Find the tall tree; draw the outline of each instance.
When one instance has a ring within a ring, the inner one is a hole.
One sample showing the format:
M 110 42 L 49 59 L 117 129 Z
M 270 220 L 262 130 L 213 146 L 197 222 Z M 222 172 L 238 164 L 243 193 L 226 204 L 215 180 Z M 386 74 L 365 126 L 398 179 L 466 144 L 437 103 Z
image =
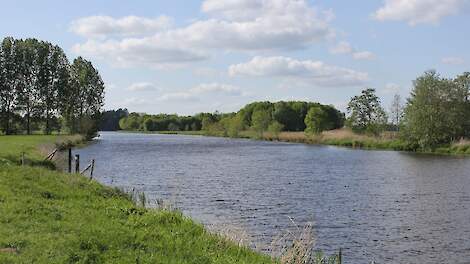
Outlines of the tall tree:
M 320 107 L 311 107 L 308 112 L 305 119 L 306 128 L 305 132 L 309 133 L 318 134 L 326 130 L 332 129 L 333 125 L 330 118 L 329 117 L 327 112 Z
M 458 93 L 462 98 L 462 102 L 460 106 L 461 118 L 461 122 L 463 125 L 463 134 L 462 136 L 466 137 L 470 137 L 470 72 L 465 72 L 454 79 L 455 84 L 456 82 Z
M 400 95 L 399 94 L 395 94 L 392 100 L 392 102 L 390 108 L 390 116 L 392 125 L 395 127 L 396 131 L 399 131 L 399 128 L 401 120 L 403 116 L 403 114 L 404 106 Z
M 405 110 L 403 137 L 407 140 L 418 145 L 422 149 L 433 149 L 439 145 L 448 143 L 464 135 L 465 126 L 464 126 L 467 116 L 465 111 L 468 95 L 463 86 L 459 86 L 456 81 L 449 79 L 443 78 L 434 71 L 428 71 L 414 81 L 414 87 Z
M 99 73 L 90 62 L 80 57 L 75 59 L 71 67 L 71 73 L 73 85 L 76 92 L 68 101 L 76 100 L 77 104 L 77 110 L 75 111 L 78 115 L 79 125 L 78 123 L 79 130 L 83 133 L 89 133 L 90 135 L 96 132 L 100 118 L 100 113 L 103 106 L 104 90 L 105 86 Z
M 11 125 L 12 117 L 15 111 L 18 89 L 20 82 L 18 78 L 19 74 L 19 70 L 16 62 L 18 49 L 17 48 L 17 42 L 12 38 L 8 37 L 3 40 L 1 45 L 0 74 L 0 94 L 2 122 L 2 129 L 6 135 L 11 133 Z
M 380 99 L 375 95 L 375 89 L 368 88 L 368 89 L 363 90 L 359 96 L 354 96 L 349 103 L 347 109 L 350 116 L 348 122 L 352 129 L 358 132 L 368 132 L 376 134 L 380 133 L 383 129 L 386 122 L 386 115 L 381 105 Z
M 264 132 L 268 127 L 271 122 L 272 119 L 271 114 L 272 113 L 267 110 L 261 109 L 253 112 L 251 119 L 252 119 L 252 128 L 256 131 L 262 136 Z
M 38 51 L 37 51 L 39 43 L 36 39 L 28 39 L 24 41 L 19 41 L 19 45 L 20 55 L 17 62 L 19 69 L 19 79 L 21 83 L 20 88 L 18 91 L 18 107 L 24 115 L 27 134 L 31 134 L 31 125 L 32 117 L 35 113 L 39 96 L 37 86 L 37 76 L 40 65 L 38 65 Z

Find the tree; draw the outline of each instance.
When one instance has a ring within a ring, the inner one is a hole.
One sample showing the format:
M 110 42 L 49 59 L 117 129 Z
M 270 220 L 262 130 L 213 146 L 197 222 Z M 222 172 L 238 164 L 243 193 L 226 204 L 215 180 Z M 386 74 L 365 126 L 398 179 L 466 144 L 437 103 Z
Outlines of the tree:
M 91 135 L 97 132 L 101 109 L 103 105 L 104 90 L 105 86 L 98 71 L 94 67 L 92 63 L 80 57 L 77 57 L 72 64 L 71 68 L 72 88 L 73 86 L 72 93 L 66 94 L 64 102 L 68 102 L 68 105 L 64 105 L 63 110 L 66 117 L 70 118 L 69 123 L 73 123 L 74 118 L 78 120 L 78 128 L 80 133 Z M 84 120 L 85 118 L 93 123 L 90 129 L 85 129 L 84 124 Z
M 279 135 L 284 128 L 284 125 L 276 121 L 273 121 L 268 127 L 268 132 L 270 132 L 274 138 L 279 138 Z
M 379 134 L 383 130 L 386 123 L 386 116 L 385 112 L 381 106 L 380 100 L 375 94 L 375 89 L 368 88 L 368 89 L 363 90 L 359 96 L 354 96 L 349 103 L 347 109 L 350 116 L 348 121 L 349 125 L 354 131 L 359 132 L 367 132 L 375 134 Z
M 89 135 L 94 134 L 88 132 L 97 131 L 97 123 L 103 103 L 103 95 L 104 85 L 98 72 L 90 63 L 80 58 L 76 59 L 83 64 L 73 68 L 76 71 L 71 71 L 70 63 L 61 48 L 48 42 L 31 39 L 24 40 L 7 37 L 0 43 L 0 129 L 7 134 L 25 129 L 27 134 L 31 133 L 34 125 L 41 123 L 46 134 L 50 134 L 53 129 L 61 130 L 65 127 L 72 133 L 79 132 Z M 86 105 L 83 112 L 78 111 L 80 104 Z
M 390 108 L 390 116 L 392 125 L 395 127 L 396 131 L 399 131 L 399 127 L 403 116 L 403 112 L 404 108 L 402 100 L 400 95 L 399 94 L 395 94 L 392 101 Z
M 66 55 L 60 47 L 45 42 L 41 42 L 38 55 L 38 62 L 40 66 L 38 74 L 38 95 L 40 104 L 39 105 L 41 113 L 45 121 L 44 133 L 51 134 L 51 121 L 58 113 L 60 100 L 58 100 L 60 91 L 64 91 L 67 90 L 69 83 L 69 64 Z
M 259 133 L 261 137 L 268 127 L 271 122 L 272 118 L 271 117 L 271 113 L 265 110 L 256 110 L 253 114 L 251 118 L 252 122 L 252 128 Z
M 306 128 L 305 132 L 311 133 L 318 134 L 333 127 L 333 125 L 330 120 L 327 112 L 325 111 L 320 107 L 312 107 L 308 112 L 305 119 Z
M 243 117 L 240 115 L 235 115 L 231 117 L 228 117 L 227 123 L 225 125 L 226 134 L 230 137 L 237 137 L 239 136 L 239 132 L 243 129 L 244 125 L 243 124 Z
M 406 140 L 416 145 L 425 150 L 433 149 L 442 144 L 446 144 L 457 139 L 465 134 L 465 120 L 467 119 L 468 99 L 468 90 L 457 81 L 443 78 L 434 71 L 428 71 L 414 81 L 414 87 L 407 105 L 405 109 L 403 136 Z
M 462 98 L 462 103 L 460 104 L 460 108 L 462 120 L 461 120 L 463 127 L 463 134 L 462 136 L 466 137 L 470 137 L 470 85 L 470 72 L 466 72 L 456 77 L 454 80 L 457 86 L 458 92 Z
M 2 129 L 5 134 L 11 134 L 11 125 L 12 119 L 15 109 L 16 102 L 18 93 L 17 92 L 18 87 L 19 89 L 20 82 L 18 78 L 19 76 L 19 71 L 17 64 L 15 60 L 17 57 L 17 42 L 12 38 L 5 38 L 2 42 L 1 47 L 0 72 L 0 100 L 2 120 Z
M 274 106 L 273 119 L 282 124 L 284 128 L 288 131 L 296 131 L 296 129 L 300 126 L 298 121 L 300 114 L 295 111 L 289 104 L 288 102 L 279 102 L 274 104 Z M 303 122 L 303 119 L 299 121 Z
M 36 39 L 28 39 L 24 41 L 18 41 L 20 56 L 18 56 L 17 64 L 19 68 L 19 79 L 21 83 L 20 88 L 18 91 L 18 109 L 23 112 L 26 123 L 25 125 L 27 134 L 31 134 L 32 127 L 32 119 L 35 114 L 37 116 L 39 99 L 37 77 L 41 65 L 38 64 L 38 53 L 37 49 L 40 44 Z
M 99 127 L 100 131 L 116 131 L 120 129 L 119 126 L 119 120 L 129 115 L 129 113 L 127 109 L 123 109 L 119 108 L 120 109 L 114 110 L 105 111 L 102 115 Z

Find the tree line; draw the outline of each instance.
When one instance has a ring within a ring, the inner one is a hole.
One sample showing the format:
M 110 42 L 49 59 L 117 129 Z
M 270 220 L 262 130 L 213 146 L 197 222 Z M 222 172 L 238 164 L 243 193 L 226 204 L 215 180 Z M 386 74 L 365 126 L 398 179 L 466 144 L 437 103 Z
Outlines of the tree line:
M 132 113 L 120 120 L 119 125 L 121 129 L 128 130 L 155 131 L 196 131 L 203 130 L 210 134 L 222 134 L 226 136 L 237 137 L 239 132 L 244 130 L 251 129 L 261 134 L 266 131 L 277 133 L 283 131 L 302 131 L 307 130 L 311 131 L 326 130 L 341 128 L 344 124 L 345 119 L 345 115 L 332 106 L 309 102 L 295 101 L 286 102 L 282 101 L 274 103 L 265 101 L 267 102 L 256 102 L 248 104 L 236 113 L 200 113 L 193 116 L 183 116 L 162 114 L 154 115 Z M 315 116 L 318 112 L 319 116 Z
M 2 40 L 0 47 L 0 130 L 5 134 L 31 133 L 38 131 L 48 134 L 57 131 L 65 133 L 79 133 L 92 136 L 97 132 L 104 96 L 104 84 L 99 73 L 90 62 L 80 57 L 74 59 L 73 63 L 69 62 L 63 50 L 57 45 L 35 39 L 16 39 L 7 37 Z

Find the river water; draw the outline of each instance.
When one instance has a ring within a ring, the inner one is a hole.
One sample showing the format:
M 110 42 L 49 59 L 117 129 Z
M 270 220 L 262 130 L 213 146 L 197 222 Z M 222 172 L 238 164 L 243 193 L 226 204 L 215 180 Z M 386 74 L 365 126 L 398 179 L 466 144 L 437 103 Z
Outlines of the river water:
M 335 147 L 194 136 L 102 132 L 96 143 L 75 151 L 81 154 L 82 164 L 93 158 L 96 162 L 95 174 L 100 182 L 129 190 L 133 188 L 145 192 L 152 202 L 158 199 L 170 201 L 185 214 L 206 225 L 236 230 L 248 234 L 251 245 L 261 251 L 270 249 L 271 242 L 288 231 L 312 222 L 318 249 L 330 252 L 342 248 L 345 263 L 444 263 L 470 263 L 470 158 L 414 154 L 389 151 L 366 151 Z

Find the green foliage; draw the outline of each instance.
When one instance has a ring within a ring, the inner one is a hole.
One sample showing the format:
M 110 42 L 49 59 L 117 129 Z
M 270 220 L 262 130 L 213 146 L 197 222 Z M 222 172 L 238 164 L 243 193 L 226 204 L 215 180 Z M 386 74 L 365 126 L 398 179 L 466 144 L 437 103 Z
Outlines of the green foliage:
M 286 101 L 274 102 L 276 103 L 266 102 L 255 102 L 247 105 L 237 113 L 242 116 L 245 127 L 250 127 L 253 125 L 252 120 L 253 113 L 259 110 L 264 110 L 270 113 L 273 120 L 277 121 L 284 126 L 283 131 L 305 131 L 306 125 L 304 121 L 309 109 L 313 107 L 320 107 L 327 111 L 332 124 L 334 124 L 333 129 L 340 128 L 344 125 L 344 115 L 333 107 L 312 102 L 292 101 L 284 102 Z
M 261 136 L 264 131 L 266 131 L 268 127 L 272 120 L 271 113 L 267 110 L 260 109 L 253 112 L 252 117 L 252 128 L 256 131 L 257 131 Z
M 303 125 L 303 120 L 298 120 L 300 119 L 302 114 L 294 110 L 292 106 L 292 103 L 284 102 L 279 102 L 274 104 L 273 119 L 277 122 L 281 124 L 283 124 L 284 128 L 289 131 L 298 131 Z
M 225 132 L 225 136 L 232 137 L 234 138 L 239 137 L 239 133 L 243 130 L 244 127 L 242 117 L 239 115 L 233 114 L 233 115 L 222 118 L 219 122 L 223 125 Z
M 147 132 L 156 131 L 196 131 L 201 129 L 202 124 L 202 120 L 197 117 L 172 115 L 163 114 L 153 115 L 149 115 L 136 113 L 132 113 L 127 116 L 120 119 L 119 124 L 120 129 L 124 130 L 133 131 L 149 131 Z
M 284 125 L 283 125 L 277 121 L 273 121 L 268 127 L 267 130 L 276 138 L 280 137 L 279 136 L 279 135 L 284 128 Z
M 348 120 L 348 124 L 354 131 L 359 132 L 364 132 L 373 134 L 377 135 L 384 130 L 387 122 L 386 114 L 381 105 L 380 100 L 375 94 L 375 89 L 368 88 L 368 89 L 363 90 L 359 96 L 354 96 L 349 103 L 347 108 L 350 115 Z
M 435 71 L 428 71 L 424 75 L 417 78 L 414 83 L 414 88 L 405 110 L 404 125 L 402 136 L 405 140 L 418 145 L 422 150 L 432 150 L 441 145 L 444 145 L 468 135 L 468 120 L 470 105 L 468 100 L 470 79 L 468 74 L 461 75 L 454 80 L 440 77 Z
M 307 127 L 305 131 L 309 133 L 319 134 L 320 133 L 333 127 L 333 125 L 330 120 L 327 113 L 322 108 L 318 107 L 312 107 L 308 112 L 306 117 L 305 119 L 305 123 Z
M 98 72 L 91 63 L 81 58 L 76 59 L 71 66 L 65 54 L 60 47 L 47 42 L 30 39 L 15 39 L 7 37 L 2 42 L 0 49 L 0 129 L 6 134 L 20 133 L 25 130 L 28 135 L 36 129 L 42 128 L 45 134 L 49 134 L 54 130 L 72 133 L 81 133 L 91 137 L 98 131 L 98 122 L 103 101 L 104 85 Z
M 126 109 L 120 109 L 122 108 L 115 110 L 111 110 L 103 112 L 101 118 L 99 127 L 100 131 L 116 131 L 120 129 L 119 124 L 120 119 L 121 119 L 128 116 L 129 114 L 128 110 Z
M 218 136 L 239 137 L 241 132 L 245 129 L 251 128 L 256 132 L 258 138 L 264 131 L 269 130 L 269 125 L 275 120 L 276 124 L 273 129 L 281 127 L 281 131 L 303 131 L 306 126 L 304 122 L 306 116 L 309 108 L 314 107 L 321 108 L 325 113 L 329 122 L 328 129 L 335 129 L 343 127 L 344 123 L 344 114 L 339 111 L 332 106 L 315 103 L 295 101 L 289 102 L 280 101 L 275 103 L 267 102 L 255 102 L 247 105 L 236 113 L 202 113 L 192 116 L 182 116 L 161 114 L 155 115 L 151 115 L 132 113 L 128 116 L 123 118 L 119 121 L 120 128 L 124 130 L 135 131 L 197 131 L 202 130 L 207 135 Z

